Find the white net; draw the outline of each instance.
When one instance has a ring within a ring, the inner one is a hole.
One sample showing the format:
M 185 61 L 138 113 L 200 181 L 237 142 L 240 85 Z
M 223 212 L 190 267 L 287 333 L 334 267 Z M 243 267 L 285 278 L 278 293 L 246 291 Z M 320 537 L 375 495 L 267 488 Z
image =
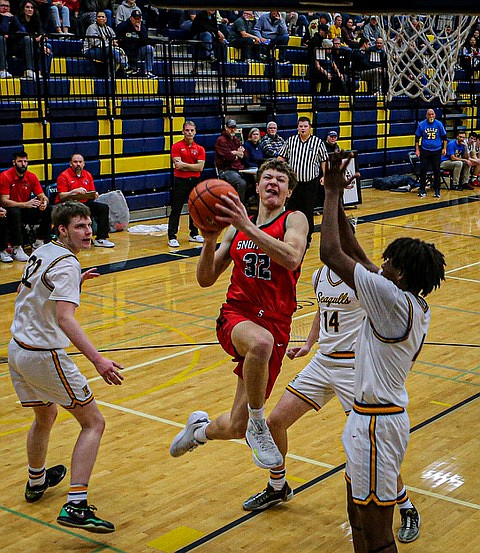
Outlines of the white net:
M 455 99 L 454 76 L 459 53 L 474 23 L 474 18 L 463 15 L 388 15 L 378 18 L 385 44 L 385 49 L 387 56 L 389 83 L 388 99 L 400 95 L 406 95 L 413 98 L 419 97 L 426 101 L 439 100 L 444 104 Z

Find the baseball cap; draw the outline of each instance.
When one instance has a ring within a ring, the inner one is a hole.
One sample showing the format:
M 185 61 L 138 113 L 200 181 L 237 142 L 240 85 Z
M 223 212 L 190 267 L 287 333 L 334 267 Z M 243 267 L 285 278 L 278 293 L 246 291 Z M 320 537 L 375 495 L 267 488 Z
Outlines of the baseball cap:
M 338 137 L 338 133 L 336 131 L 332 130 L 329 132 L 328 132 L 327 136 L 334 137 Z
M 236 120 L 232 119 L 228 119 L 226 122 L 226 127 L 230 128 L 234 128 L 238 126 L 237 125 Z
M 142 17 L 142 13 L 139 9 L 135 9 L 131 12 L 130 16 L 135 18 L 139 17 L 140 18 Z

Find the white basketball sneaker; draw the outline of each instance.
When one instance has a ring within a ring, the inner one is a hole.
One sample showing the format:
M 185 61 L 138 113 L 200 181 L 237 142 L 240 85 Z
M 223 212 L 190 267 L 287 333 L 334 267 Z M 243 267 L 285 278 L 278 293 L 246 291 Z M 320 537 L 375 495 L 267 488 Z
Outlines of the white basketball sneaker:
M 206 412 L 202 411 L 194 411 L 189 417 L 185 428 L 180 432 L 177 435 L 172 442 L 170 449 L 170 455 L 173 457 L 179 457 L 190 451 L 194 450 L 198 445 L 204 445 L 204 442 L 197 441 L 194 437 L 194 433 L 196 429 L 209 423 L 210 421 Z
M 254 463 L 261 468 L 272 469 L 282 465 L 283 461 L 283 457 L 273 439 L 265 419 L 249 419 L 246 434 L 246 440 L 252 452 Z

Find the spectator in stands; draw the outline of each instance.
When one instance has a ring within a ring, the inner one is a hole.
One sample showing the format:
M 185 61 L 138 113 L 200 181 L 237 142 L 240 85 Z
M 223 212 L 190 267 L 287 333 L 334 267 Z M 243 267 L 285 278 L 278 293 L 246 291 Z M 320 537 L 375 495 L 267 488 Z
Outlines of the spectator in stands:
M 125 53 L 118 45 L 115 33 L 112 28 L 107 25 L 106 13 L 102 12 L 98 12 L 96 18 L 96 22 L 89 26 L 86 31 L 83 43 L 83 53 L 88 59 L 105 62 L 113 55 L 115 66 L 115 71 L 122 70 L 125 75 L 134 76 L 136 73 L 129 68 L 127 58 Z
M 340 150 L 340 148 L 337 142 L 338 137 L 338 133 L 334 130 L 332 130 L 327 133 L 325 142 L 325 146 L 328 154 L 330 154 L 341 151 Z
M 23 232 L 25 225 L 39 225 L 37 239 L 32 246 L 34 249 L 51 240 L 51 207 L 36 175 L 28 170 L 28 154 L 24 151 L 15 151 L 13 155 L 13 167 L 0 174 L 0 203 L 7 211 L 7 223 L 9 240 L 12 248 L 11 256 L 13 260 L 25 262 L 29 259 L 22 247 L 24 241 Z
M 479 137 L 476 132 L 471 131 L 468 138 L 467 146 L 469 157 L 472 164 L 471 173 L 471 180 L 469 185 L 469 189 L 480 186 L 479 178 L 480 172 L 480 162 Z
M 86 29 L 96 21 L 96 16 L 99 11 L 103 11 L 105 13 L 107 20 L 107 25 L 113 29 L 113 22 L 111 4 L 111 0 L 80 0 L 79 20 L 80 20 L 82 36 L 83 37 Z
M 97 247 L 111 248 L 116 245 L 109 240 L 109 208 L 107 204 L 95 201 L 99 195 L 95 188 L 93 177 L 89 172 L 85 170 L 85 161 L 81 154 L 76 153 L 71 156 L 70 167 L 61 173 L 57 178 L 57 193 L 56 203 L 71 200 L 78 201 L 88 206 L 91 212 L 92 217 L 96 223 L 97 227 L 96 237 L 93 241 L 93 245 Z
M 267 159 L 277 157 L 285 141 L 282 137 L 278 135 L 278 127 L 276 122 L 270 121 L 267 125 L 267 129 L 266 134 L 262 137 L 261 142 L 262 149 L 263 153 L 263 157 Z
M 228 119 L 225 125 L 225 129 L 216 141 L 215 146 L 215 165 L 218 173 L 218 177 L 232 184 L 236 189 L 242 202 L 245 204 L 247 183 L 239 171 L 245 169 L 244 159 L 245 155 L 245 150 L 236 134 L 237 124 L 234 119 Z
M 341 32 L 342 24 L 342 17 L 340 14 L 336 14 L 334 18 L 334 21 L 332 25 L 330 25 L 329 30 L 329 34 L 328 39 L 329 37 L 332 41 L 334 38 L 342 38 L 342 30 Z
M 180 245 L 177 239 L 177 235 L 181 213 L 183 206 L 186 202 L 190 193 L 196 184 L 200 183 L 200 175 L 204 167 L 206 156 L 205 149 L 194 141 L 196 133 L 196 126 L 194 121 L 184 121 L 182 133 L 184 137 L 181 141 L 174 143 L 171 149 L 171 154 L 174 170 L 174 184 L 172 189 L 170 202 L 171 208 L 168 224 L 168 246 L 177 249 Z M 190 215 L 189 220 L 190 242 L 203 243 L 204 241 L 193 221 Z
M 310 244 L 314 226 L 314 210 L 316 206 L 318 191 L 323 191 L 323 181 L 328 155 L 323 141 L 318 137 L 311 134 L 311 125 L 309 117 L 301 116 L 298 120 L 297 128 L 298 134 L 288 138 L 279 153 L 278 158 L 287 162 L 295 172 L 298 178 L 298 184 L 289 200 L 287 205 L 288 209 L 301 211 L 306 215 L 309 225 L 308 244 Z M 323 206 L 324 193 L 320 192 L 321 196 L 321 206 Z
M 446 156 L 447 136 L 446 131 L 442 123 L 436 119 L 436 112 L 431 108 L 426 111 L 426 117 L 424 121 L 419 122 L 415 133 L 415 153 L 420 161 L 420 184 L 418 196 L 422 198 L 426 198 L 426 179 L 428 170 L 433 172 L 433 184 L 435 192 L 435 197 L 440 198 L 440 166 L 442 155 Z
M 344 45 L 352 49 L 359 48 L 359 39 L 357 31 L 352 17 L 348 17 L 345 21 L 344 25 L 342 25 L 341 30 L 341 39 Z
M 342 80 L 342 76 L 335 64 L 332 57 L 332 52 L 333 42 L 329 39 L 324 39 L 320 47 L 315 48 L 312 69 L 311 67 L 310 79 L 312 87 L 312 95 L 318 92 L 317 87 L 320 82 L 320 94 L 336 93 L 341 88 Z
M 242 52 L 242 61 L 258 60 L 260 52 L 258 46 L 261 44 L 266 42 L 266 39 L 260 38 L 253 33 L 253 31 L 256 21 L 252 10 L 248 10 L 243 11 L 242 16 L 235 20 L 235 21 L 229 30 L 229 37 L 230 45 L 236 48 L 240 48 Z
M 57 33 L 61 33 L 68 34 L 70 27 L 70 11 L 68 6 L 61 0 L 53 0 L 51 7 L 50 5 L 51 13 L 51 17 L 53 21 L 54 26 Z
M 279 54 L 278 63 L 287 63 L 285 55 L 289 39 L 287 27 L 284 19 L 283 19 L 278 11 L 272 11 L 263 14 L 258 18 L 253 31 L 256 36 L 260 38 L 267 39 L 269 47 L 273 49 L 279 46 Z
M 245 167 L 250 168 L 259 168 L 264 161 L 264 157 L 263 150 L 261 144 L 261 134 L 259 129 L 254 127 L 249 131 L 248 138 L 244 143 L 245 153 L 244 161 Z
M 466 142 L 466 132 L 458 129 L 456 138 L 448 142 L 445 155 L 442 156 L 442 160 L 440 164 L 440 168 L 452 172 L 452 189 L 460 191 L 466 189 L 473 189 L 473 186 L 469 184 L 470 174 L 472 163 L 470 159 Z
M 11 48 L 12 42 L 8 39 L 19 32 L 24 32 L 24 28 L 20 23 L 17 17 L 12 14 L 10 10 L 10 4 L 9 0 L 0 0 L 0 78 L 7 78 L 12 76 L 7 70 L 7 61 L 8 57 L 11 57 Z
M 370 48 L 368 39 L 361 37 L 359 43 L 359 48 L 352 49 L 352 69 L 354 73 L 355 79 L 361 79 L 367 81 L 367 94 L 380 94 L 381 88 L 385 94 L 388 87 L 387 80 L 387 68 L 386 55 L 383 46 L 383 39 L 377 39 L 375 48 Z
M 52 0 L 36 0 L 36 5 L 40 16 L 42 28 L 47 32 L 50 31 L 51 26 L 53 22 L 51 8 L 52 4 Z M 20 5 L 17 12 L 18 14 L 20 10 Z
M 201 47 L 202 51 L 200 57 L 207 60 L 210 63 L 215 63 L 217 59 L 214 49 L 214 43 L 218 43 L 223 44 L 225 40 L 225 36 L 219 29 L 216 14 L 216 10 L 201 10 L 196 16 L 192 23 L 191 32 L 194 39 L 201 41 L 202 45 Z M 219 47 L 218 55 L 223 56 Z
M 314 48 L 320 46 L 324 39 L 328 38 L 328 26 L 325 24 L 319 22 L 319 20 L 314 20 L 310 22 L 310 23 L 304 35 L 302 40 L 302 44 L 306 45 L 311 49 L 312 53 Z
M 480 52 L 475 37 L 472 35 L 470 35 L 465 42 L 460 52 L 459 59 L 459 64 L 463 70 L 464 69 L 467 74 L 467 78 L 470 79 L 473 77 L 475 71 L 478 71 L 480 68 Z
M 69 9 L 69 13 L 70 27 L 69 29 L 70 33 L 77 37 L 82 37 L 84 28 L 79 16 L 80 4 L 80 0 L 63 0 L 65 6 Z
M 362 30 L 362 34 L 369 40 L 370 46 L 374 46 L 377 39 L 380 38 L 380 29 L 377 16 L 372 15 L 364 26 Z
M 341 95 L 345 95 L 349 92 L 351 80 L 350 78 L 351 72 L 351 57 L 352 53 L 351 49 L 342 45 L 341 39 L 337 37 L 332 40 L 333 44 L 332 53 L 332 59 L 335 64 L 340 76 L 338 81 L 335 83 L 339 86 L 338 90 L 332 90 L 332 93 Z
M 157 78 L 153 72 L 154 50 L 152 45 L 148 43 L 148 32 L 146 27 L 142 21 L 142 13 L 137 8 L 131 12 L 130 18 L 117 26 L 116 31 L 119 45 L 125 52 L 127 56 L 129 67 L 136 70 L 142 75 L 148 78 Z M 144 62 L 144 70 L 140 69 L 138 62 Z
M 45 32 L 40 17 L 36 3 L 32 0 L 24 0 L 20 5 L 18 15 L 18 19 L 28 35 L 13 35 L 11 38 L 14 42 L 12 50 L 14 54 L 18 55 L 23 57 L 25 62 L 25 77 L 31 79 L 35 78 L 35 59 L 38 59 L 38 67 L 40 72 L 44 71 L 47 76 L 50 72 L 50 68 L 52 59 L 52 45 L 46 41 Z
M 115 19 L 116 25 L 118 25 L 123 22 L 129 19 L 133 10 L 139 9 L 136 3 L 136 0 L 123 0 L 122 4 L 118 8 L 115 15 Z

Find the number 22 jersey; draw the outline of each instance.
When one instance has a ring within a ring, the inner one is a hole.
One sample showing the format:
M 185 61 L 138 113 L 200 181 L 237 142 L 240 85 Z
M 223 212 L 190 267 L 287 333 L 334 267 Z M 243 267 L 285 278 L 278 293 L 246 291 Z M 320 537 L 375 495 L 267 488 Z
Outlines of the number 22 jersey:
M 23 274 L 19 292 L 15 302 L 14 320 L 11 326 L 12 335 L 15 340 L 33 348 L 46 349 L 64 349 L 70 345 L 70 341 L 58 324 L 56 313 L 56 301 L 66 301 L 78 306 L 80 301 L 81 269 L 79 261 L 69 249 L 59 242 L 54 241 L 40 247 L 30 256 Z

